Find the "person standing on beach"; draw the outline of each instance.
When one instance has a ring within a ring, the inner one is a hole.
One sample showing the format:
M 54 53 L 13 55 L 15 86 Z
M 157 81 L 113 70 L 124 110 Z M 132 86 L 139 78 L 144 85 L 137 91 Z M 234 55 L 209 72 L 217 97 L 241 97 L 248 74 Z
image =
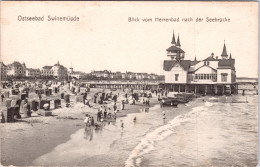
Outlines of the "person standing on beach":
M 108 108 L 108 116 L 107 117 L 111 118 L 112 112 L 111 114 L 111 110 L 112 109 Z
M 41 101 L 41 97 L 42 99 L 41 94 L 41 93 L 38 93 L 39 101 Z
M 118 111 L 119 113 L 119 110 L 115 111 L 114 110 L 113 117 L 115 119 L 116 119 L 116 115 Z
M 91 125 L 94 126 L 94 119 L 92 115 L 91 120 Z
M 107 110 L 105 106 L 104 109 L 104 118 L 107 118 Z
M 3 103 L 4 96 L 2 93 L 1 96 L 2 101 Z
M 121 130 L 123 133 L 124 125 L 124 124 L 122 120 L 120 120 L 121 122 Z
M 166 116 L 165 111 L 162 112 L 163 119 L 165 122 Z
M 147 101 L 147 106 L 150 107 L 150 98 L 148 96 Z
M 124 105 L 124 100 L 122 100 L 121 106 L 121 110 L 124 110 L 125 104 Z
M 84 122 L 86 125 L 87 127 L 89 122 L 89 117 L 87 113 L 85 116 L 86 116 Z
M 101 118 L 101 113 L 98 109 L 97 118 L 98 123 L 99 122 Z
M 99 110 L 101 113 L 102 115 L 103 111 L 103 106 L 100 106 Z
M 114 112 L 115 111 L 117 110 L 117 106 L 115 101 L 113 108 L 114 108 Z

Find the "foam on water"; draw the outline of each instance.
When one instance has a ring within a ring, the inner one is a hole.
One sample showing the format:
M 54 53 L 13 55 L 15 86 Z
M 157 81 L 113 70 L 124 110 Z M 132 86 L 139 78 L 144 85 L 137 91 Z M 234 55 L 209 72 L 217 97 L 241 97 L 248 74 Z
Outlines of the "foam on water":
M 214 104 L 212 103 L 207 101 L 206 103 L 205 101 L 205 105 L 206 107 L 210 107 Z
M 167 167 L 176 166 L 255 166 L 257 159 L 257 120 L 256 116 L 257 112 L 257 108 L 256 103 L 252 97 L 247 97 L 249 103 L 227 103 L 205 102 L 203 107 L 198 107 L 186 115 L 185 118 L 190 118 L 189 122 L 182 123 L 181 126 L 174 128 L 175 133 L 164 139 L 155 143 L 153 151 L 143 156 L 143 160 L 140 164 L 135 163 L 131 166 L 137 166 L 141 164 L 141 166 L 163 166 Z M 235 96 L 229 101 L 235 101 L 245 98 L 243 97 Z
M 176 117 L 167 124 L 159 127 L 153 131 L 148 133 L 145 137 L 141 139 L 140 143 L 134 148 L 125 163 L 125 167 L 131 167 L 140 166 L 140 165 L 142 161 L 142 156 L 152 151 L 155 147 L 155 143 L 158 141 L 164 140 L 167 137 L 174 133 L 173 128 L 179 126 L 181 123 L 190 121 L 195 115 L 198 112 L 205 110 L 205 107 L 201 106 L 200 106 L 192 109 L 192 111 L 186 114 L 180 115 Z

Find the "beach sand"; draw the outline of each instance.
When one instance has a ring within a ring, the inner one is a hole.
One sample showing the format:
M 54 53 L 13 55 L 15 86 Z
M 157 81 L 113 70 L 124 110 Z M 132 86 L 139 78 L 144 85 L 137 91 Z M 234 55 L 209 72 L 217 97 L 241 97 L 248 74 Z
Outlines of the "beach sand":
M 75 103 L 75 98 L 72 94 L 71 100 L 72 102 L 72 106 L 68 108 L 65 107 L 65 103 L 62 101 L 62 108 L 52 110 L 52 116 L 46 117 L 40 116 L 35 113 L 32 113 L 32 117 L 28 118 L 25 118 L 13 123 L 6 123 L 0 124 L 1 134 L 1 164 L 5 166 L 10 165 L 21 166 L 25 166 L 32 165 L 32 163 L 36 158 L 49 152 L 55 148 L 56 146 L 69 140 L 71 135 L 80 129 L 84 128 L 85 124 L 83 122 L 86 113 L 87 113 L 94 117 L 96 122 L 96 117 L 97 109 L 100 105 L 92 103 L 93 107 L 91 108 L 81 103 Z M 125 110 L 121 110 L 117 113 L 117 117 L 125 116 L 130 113 L 139 112 L 139 109 L 144 108 L 144 105 L 139 102 L 135 105 L 125 104 Z M 155 97 L 151 98 L 150 105 L 158 104 L 157 98 L 153 95 Z M 99 90 L 92 90 L 88 97 L 92 96 L 94 92 Z M 120 105 L 120 100 L 118 100 L 118 108 Z M 123 93 L 118 91 L 112 93 Z M 108 106 L 113 104 L 107 104 Z

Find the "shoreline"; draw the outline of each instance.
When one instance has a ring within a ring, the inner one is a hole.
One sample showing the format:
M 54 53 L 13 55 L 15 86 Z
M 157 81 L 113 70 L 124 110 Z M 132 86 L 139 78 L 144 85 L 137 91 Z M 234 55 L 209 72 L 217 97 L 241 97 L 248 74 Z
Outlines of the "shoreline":
M 79 130 L 85 127 L 85 125 L 83 122 L 85 113 L 89 113 L 94 116 L 96 121 L 96 110 L 94 107 L 88 108 L 85 106 L 80 109 L 84 110 L 86 111 L 78 112 L 74 117 L 73 115 L 71 120 L 67 115 L 60 117 L 60 114 L 56 116 L 57 111 L 53 112 L 54 116 L 44 117 L 35 115 L 37 114 L 32 114 L 32 117 L 20 120 L 16 122 L 12 123 L 5 123 L 0 125 L 1 131 L 1 165 L 7 166 L 10 165 L 21 166 L 25 166 L 32 165 L 31 163 L 37 158 L 53 150 L 57 146 L 70 140 L 70 136 Z M 143 105 L 139 102 L 134 105 L 125 104 L 125 110 L 121 110 L 117 114 L 117 118 L 124 117 L 132 113 L 137 113 L 143 108 L 148 106 Z M 150 107 L 152 107 L 157 104 L 158 104 L 157 97 L 152 97 L 150 103 Z M 58 110 L 70 110 L 64 107 L 63 107 Z M 76 103 L 77 106 L 80 103 Z M 27 121 L 24 120 L 31 120 Z
M 83 122 L 86 113 L 91 114 L 96 121 L 97 109 L 100 105 L 92 103 L 90 103 L 95 105 L 91 108 L 81 103 L 72 103 L 73 108 L 66 108 L 64 103 L 62 103 L 62 108 L 57 109 L 53 110 L 53 116 L 45 117 L 39 116 L 35 113 L 30 117 L 14 123 L 10 123 L 0 124 L 1 134 L 1 164 L 5 166 L 13 165 L 16 166 L 31 166 L 37 158 L 49 153 L 56 147 L 71 140 L 71 135 L 75 133 L 79 130 L 84 128 L 86 126 Z M 118 119 L 125 117 L 129 114 L 141 112 L 139 110 L 148 107 L 140 102 L 138 102 L 134 105 L 125 104 L 125 110 L 120 110 L 117 114 Z M 153 93 L 153 97 L 150 100 L 150 108 L 155 106 L 159 104 L 157 98 Z M 185 109 L 181 107 L 173 114 L 172 119 L 177 116 L 189 112 L 178 111 Z M 201 101 L 205 99 L 211 98 L 213 96 L 208 96 L 200 98 L 194 98 L 195 103 L 197 100 Z M 111 103 L 108 103 L 107 106 L 111 106 Z M 84 164 L 85 160 L 80 163 Z M 86 161 L 90 159 L 87 157 Z M 100 156 L 94 156 L 98 158 Z

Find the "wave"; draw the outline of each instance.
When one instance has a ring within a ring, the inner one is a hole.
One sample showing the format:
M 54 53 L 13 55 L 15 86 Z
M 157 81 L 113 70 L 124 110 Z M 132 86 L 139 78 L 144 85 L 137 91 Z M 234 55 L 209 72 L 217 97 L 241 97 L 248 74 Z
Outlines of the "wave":
M 144 155 L 152 151 L 155 147 L 155 142 L 163 140 L 167 137 L 173 134 L 174 132 L 173 128 L 179 126 L 181 123 L 190 121 L 194 119 L 196 113 L 197 113 L 206 109 L 207 108 L 203 106 L 199 106 L 192 109 L 192 111 L 186 114 L 183 114 L 176 117 L 167 124 L 159 127 L 153 131 L 147 134 L 146 135 L 140 142 L 132 151 L 128 158 L 125 162 L 125 167 L 133 167 L 140 166 L 141 163 Z

